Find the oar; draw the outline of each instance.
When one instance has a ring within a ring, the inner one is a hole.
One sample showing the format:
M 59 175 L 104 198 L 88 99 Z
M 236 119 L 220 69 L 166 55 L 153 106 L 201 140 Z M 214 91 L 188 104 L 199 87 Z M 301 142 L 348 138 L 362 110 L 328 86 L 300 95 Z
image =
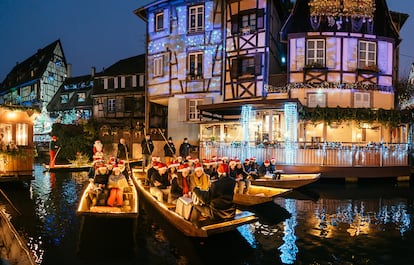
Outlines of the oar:
M 56 153 L 51 161 L 55 162 L 56 158 L 58 154 L 61 149 L 61 147 L 59 147 Z M 49 172 L 51 167 L 50 166 L 50 162 L 49 165 L 48 172 Z
M 20 211 L 16 208 L 12 202 L 8 197 L 3 191 L 4 190 L 0 189 L 0 192 L 7 201 L 18 214 L 21 215 Z

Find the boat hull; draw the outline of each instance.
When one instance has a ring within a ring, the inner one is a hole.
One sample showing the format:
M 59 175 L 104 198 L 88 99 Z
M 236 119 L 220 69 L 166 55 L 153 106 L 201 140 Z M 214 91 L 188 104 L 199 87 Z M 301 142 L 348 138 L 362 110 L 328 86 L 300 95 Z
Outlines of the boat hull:
M 292 190 L 290 189 L 285 189 L 272 187 L 268 187 L 255 185 L 250 185 L 249 191 L 248 194 L 241 194 L 235 193 L 233 197 L 233 200 L 235 204 L 245 206 L 251 206 L 260 204 L 272 201 L 275 197 L 284 195 L 290 192 Z
M 85 189 L 80 200 L 77 211 L 77 215 L 82 216 L 108 217 L 111 218 L 137 218 L 139 213 L 139 203 L 137 190 L 134 182 L 130 179 L 128 182 L 129 184 L 129 188 L 127 192 L 124 191 L 124 197 L 129 201 L 129 205 L 120 207 L 102 206 L 92 206 L 92 200 L 90 195 L 94 193 L 93 184 L 89 183 Z
M 290 189 L 296 189 L 315 182 L 320 179 L 320 173 L 316 173 L 318 174 L 281 174 L 279 179 L 274 179 L 265 177 L 252 180 L 252 184 L 260 186 L 271 187 Z
M 135 174 L 134 180 L 136 184 L 140 198 L 156 210 L 169 222 L 185 235 L 191 237 L 207 237 L 216 234 L 231 231 L 242 225 L 252 223 L 257 221 L 257 217 L 251 212 L 238 210 L 234 219 L 211 223 L 203 223 L 198 227 L 193 224 L 175 211 L 175 206 L 162 203 L 156 200 L 154 196 L 150 194 L 148 187 L 143 184 L 142 179 L 139 175 Z

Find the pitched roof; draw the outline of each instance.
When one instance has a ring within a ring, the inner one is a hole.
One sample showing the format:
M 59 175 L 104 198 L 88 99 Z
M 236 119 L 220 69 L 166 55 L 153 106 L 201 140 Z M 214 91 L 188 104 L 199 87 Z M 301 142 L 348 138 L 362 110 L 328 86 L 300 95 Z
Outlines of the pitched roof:
M 6 77 L 1 84 L 0 91 L 5 91 L 9 89 L 20 85 L 25 84 L 37 79 L 41 78 L 43 74 L 46 70 L 48 64 L 53 56 L 55 48 L 58 44 L 61 48 L 61 43 L 59 39 L 58 39 L 45 47 L 37 50 L 37 52 L 23 62 L 16 64 Z M 63 62 L 65 66 L 67 62 Z
M 96 74 L 96 77 L 105 76 L 115 76 L 133 74 L 141 73 L 145 73 L 145 67 L 146 69 L 145 60 L 145 54 L 140 54 L 142 55 L 139 55 L 120 60 L 114 64 L 105 69 L 101 72 Z

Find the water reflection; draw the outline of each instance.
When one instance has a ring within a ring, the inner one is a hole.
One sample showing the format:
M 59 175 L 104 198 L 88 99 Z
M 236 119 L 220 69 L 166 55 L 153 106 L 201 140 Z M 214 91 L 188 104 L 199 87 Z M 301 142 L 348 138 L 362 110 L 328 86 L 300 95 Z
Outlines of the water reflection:
M 302 196 L 292 192 L 292 197 L 275 199 L 274 203 L 264 204 L 251 209 L 260 217 L 258 222 L 240 227 L 236 232 L 199 240 L 188 238 L 178 232 L 162 218 L 149 209 L 141 210 L 138 222 L 138 234 L 134 239 L 127 228 L 129 224 L 115 222 L 110 224 L 111 230 L 106 231 L 109 224 L 95 220 L 85 225 L 87 233 L 80 235 L 80 221 L 76 215 L 77 204 L 87 180 L 87 172 L 65 173 L 44 172 L 42 166 L 36 166 L 34 181 L 18 185 L 0 185 L 14 203 L 20 214 L 8 205 L 4 198 L 0 197 L 0 202 L 12 217 L 12 221 L 16 228 L 27 240 L 39 264 L 181 264 L 218 264 L 218 256 L 225 256 L 225 261 L 229 264 L 367 264 L 414 264 L 414 258 L 411 254 L 414 243 L 413 220 L 414 187 L 400 186 L 390 183 L 370 183 L 366 185 L 360 184 L 351 186 L 340 183 L 316 183 L 302 192 L 310 196 Z M 121 242 L 127 257 L 111 256 L 111 246 L 107 242 Z M 114 227 L 124 227 L 123 236 L 119 238 L 119 229 Z M 96 229 L 98 234 L 92 234 L 92 229 Z M 82 247 L 82 255 L 77 251 Z

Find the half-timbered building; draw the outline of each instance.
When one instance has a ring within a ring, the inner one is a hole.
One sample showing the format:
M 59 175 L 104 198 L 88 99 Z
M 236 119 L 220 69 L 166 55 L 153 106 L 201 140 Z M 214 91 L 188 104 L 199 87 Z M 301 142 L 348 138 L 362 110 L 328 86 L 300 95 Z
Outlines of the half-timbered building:
M 6 77 L 1 84 L 0 95 L 0 104 L 11 104 L 42 108 L 48 104 L 67 76 L 67 63 L 60 40 L 57 40 L 43 48 L 37 50 L 37 52 L 22 62 L 17 64 Z

